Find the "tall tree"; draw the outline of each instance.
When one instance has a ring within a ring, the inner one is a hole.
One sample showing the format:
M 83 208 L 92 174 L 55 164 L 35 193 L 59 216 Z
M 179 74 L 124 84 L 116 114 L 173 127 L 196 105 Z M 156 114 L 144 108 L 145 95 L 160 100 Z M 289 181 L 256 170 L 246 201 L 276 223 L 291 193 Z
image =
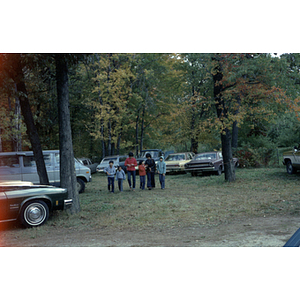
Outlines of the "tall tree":
M 56 75 L 57 85 L 58 110 L 59 114 L 59 128 L 60 162 L 60 182 L 62 187 L 67 188 L 68 192 L 68 196 L 73 199 L 73 204 L 70 209 L 71 213 L 76 213 L 80 211 L 80 206 L 79 197 L 77 189 L 77 183 L 75 169 L 73 148 L 71 126 L 70 120 L 69 99 L 68 74 L 67 55 L 63 54 L 55 54 Z
M 7 72 L 8 76 L 12 79 L 15 84 L 18 98 L 19 98 L 21 110 L 27 129 L 27 134 L 31 143 L 37 167 L 37 171 L 40 179 L 40 184 L 49 184 L 48 175 L 46 169 L 41 145 L 39 136 L 35 125 L 33 116 L 30 105 L 27 91 L 25 81 L 24 71 L 23 71 L 25 67 L 30 68 L 24 63 L 25 59 L 24 55 L 20 54 L 1 54 L 1 62 L 3 69 Z

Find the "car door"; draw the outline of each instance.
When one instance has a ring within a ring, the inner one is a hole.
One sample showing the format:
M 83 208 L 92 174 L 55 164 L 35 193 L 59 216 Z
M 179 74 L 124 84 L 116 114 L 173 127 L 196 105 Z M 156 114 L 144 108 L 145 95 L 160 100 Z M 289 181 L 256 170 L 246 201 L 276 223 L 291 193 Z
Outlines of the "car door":
M 21 157 L 17 155 L 11 154 L 13 155 L 1 155 L 0 158 L 0 180 L 5 181 L 9 181 L 22 180 L 20 161 Z
M 30 154 L 23 156 L 23 163 L 22 180 L 25 181 L 29 181 L 35 184 L 39 184 L 40 180 L 37 171 L 36 162 L 33 154 Z M 51 161 L 51 155 L 49 154 L 45 154 L 44 157 L 45 165 L 48 176 L 49 182 L 51 184 L 53 184 L 54 180 L 55 180 L 54 175 L 53 163 Z

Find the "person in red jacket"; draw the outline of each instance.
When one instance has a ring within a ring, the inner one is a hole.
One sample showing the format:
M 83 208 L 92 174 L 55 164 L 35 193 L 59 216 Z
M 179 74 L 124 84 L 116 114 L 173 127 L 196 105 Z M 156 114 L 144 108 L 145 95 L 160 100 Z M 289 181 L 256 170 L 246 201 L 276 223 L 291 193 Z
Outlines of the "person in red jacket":
M 130 190 L 131 190 L 135 191 L 136 179 L 136 171 L 135 167 L 137 166 L 137 162 L 132 152 L 129 153 L 129 159 L 128 157 L 125 161 L 125 165 L 127 169 L 128 181 L 129 187 L 130 185 Z M 131 184 L 131 175 L 133 179 L 133 184 Z
M 143 191 L 145 188 L 146 175 L 146 171 L 145 162 L 144 161 L 140 161 L 139 164 L 139 169 L 140 183 L 140 187 Z

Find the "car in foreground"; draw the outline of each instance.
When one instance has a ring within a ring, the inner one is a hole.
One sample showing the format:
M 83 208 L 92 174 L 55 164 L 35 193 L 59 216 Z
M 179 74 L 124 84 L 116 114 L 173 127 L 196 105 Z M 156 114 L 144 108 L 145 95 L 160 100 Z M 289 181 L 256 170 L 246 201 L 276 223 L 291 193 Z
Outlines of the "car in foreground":
M 0 223 L 17 220 L 26 227 L 36 227 L 44 224 L 48 219 L 50 213 L 54 210 L 63 210 L 70 207 L 73 203 L 73 199 L 68 199 L 67 189 L 44 185 L 35 185 L 31 182 L 13 181 L 0 182 Z
M 200 173 L 200 174 L 205 173 L 213 173 L 219 175 L 221 175 L 224 170 L 224 166 L 222 152 L 220 151 L 215 151 L 211 152 L 208 152 L 197 154 L 189 163 L 185 164 L 185 170 L 187 173 L 191 173 L 192 176 L 195 176 Z M 232 162 L 234 166 L 234 167 L 238 167 L 239 163 L 237 158 L 233 158 Z
M 166 172 L 168 173 L 185 172 L 185 164 L 191 161 L 195 155 L 193 152 L 184 152 L 180 153 L 173 153 L 168 155 L 165 160 L 166 166 Z
M 286 167 L 286 170 L 289 175 L 297 173 L 298 170 L 300 170 L 300 144 L 299 146 L 295 146 L 293 150 L 287 151 L 283 153 L 283 163 Z

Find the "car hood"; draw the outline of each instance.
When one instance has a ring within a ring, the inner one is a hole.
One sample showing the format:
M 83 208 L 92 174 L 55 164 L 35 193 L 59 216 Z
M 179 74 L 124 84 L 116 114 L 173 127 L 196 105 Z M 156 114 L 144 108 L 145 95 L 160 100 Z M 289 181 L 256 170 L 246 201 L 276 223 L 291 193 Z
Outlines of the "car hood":
M 166 165 L 180 164 L 184 164 L 189 162 L 192 160 L 175 160 L 173 161 L 165 161 Z

